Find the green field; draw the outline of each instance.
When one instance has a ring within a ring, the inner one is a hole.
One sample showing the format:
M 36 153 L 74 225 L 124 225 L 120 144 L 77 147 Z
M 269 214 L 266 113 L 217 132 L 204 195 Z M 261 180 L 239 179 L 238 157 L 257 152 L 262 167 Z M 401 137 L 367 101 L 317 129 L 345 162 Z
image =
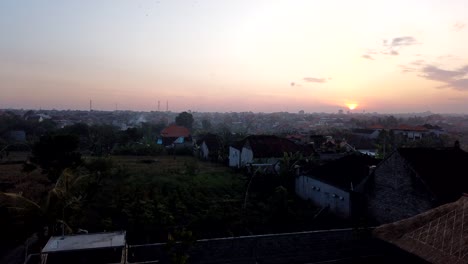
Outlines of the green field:
M 63 218 L 69 227 L 66 232 L 76 232 L 79 228 L 94 232 L 121 230 L 127 230 L 127 238 L 131 244 L 167 241 L 168 234 L 177 234 L 184 230 L 190 230 L 195 238 L 207 238 L 308 230 L 324 227 L 313 217 L 318 210 L 308 203 L 296 198 L 292 191 L 278 185 L 279 180 L 272 175 L 255 176 L 250 186 L 248 177 L 220 164 L 204 162 L 190 156 L 113 156 L 108 158 L 85 157 L 84 165 L 70 172 L 66 192 L 60 192 L 61 196 L 50 196 L 50 191 L 54 186 L 37 170 L 27 174 L 21 172 L 21 165 L 9 165 L 0 173 L 0 177 L 12 179 L 18 177 L 22 179 L 2 191 L 23 192 L 23 196 L 34 200 L 43 207 L 44 214 L 36 219 L 26 219 L 24 224 L 39 227 L 39 223 Z M 51 229 L 54 234 L 61 233 L 61 225 Z M 77 184 L 73 179 L 80 179 Z M 44 221 L 37 220 L 44 217 Z

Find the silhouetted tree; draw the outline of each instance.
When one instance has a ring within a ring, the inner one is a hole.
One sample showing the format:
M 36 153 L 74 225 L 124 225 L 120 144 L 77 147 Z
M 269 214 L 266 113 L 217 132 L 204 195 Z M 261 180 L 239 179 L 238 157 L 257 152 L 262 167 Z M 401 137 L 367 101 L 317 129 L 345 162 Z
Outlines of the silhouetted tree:
M 192 114 L 191 114 L 187 112 L 182 112 L 177 116 L 175 120 L 177 125 L 186 127 L 187 128 L 191 130 L 193 125 L 194 120 Z
M 39 141 L 33 146 L 32 153 L 31 162 L 40 166 L 43 172 L 46 173 L 51 181 L 55 182 L 62 173 L 64 169 L 75 167 L 81 163 L 81 154 L 77 151 L 79 143 L 79 139 L 73 135 L 47 135 L 41 137 Z
M 118 142 L 117 134 L 118 136 L 118 131 L 117 127 L 110 125 L 95 125 L 90 127 L 89 138 L 90 140 L 91 150 L 93 154 L 98 156 L 110 154 L 114 146 Z
M 203 130 L 207 131 L 212 129 L 212 125 L 210 121 L 206 119 L 205 119 L 203 120 L 202 121 L 202 126 Z

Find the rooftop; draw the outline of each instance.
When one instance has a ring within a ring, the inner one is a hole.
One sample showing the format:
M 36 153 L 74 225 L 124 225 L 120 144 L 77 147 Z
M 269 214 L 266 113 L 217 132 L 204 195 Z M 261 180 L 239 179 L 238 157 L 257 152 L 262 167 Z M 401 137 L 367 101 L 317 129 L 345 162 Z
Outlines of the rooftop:
M 162 137 L 188 137 L 190 136 L 190 132 L 186 127 L 174 125 L 170 125 L 162 130 L 161 133 Z
M 285 152 L 288 153 L 293 153 L 300 152 L 305 155 L 309 155 L 313 154 L 313 149 L 307 146 L 298 145 L 290 140 L 271 135 L 251 135 L 244 139 L 248 142 L 256 158 L 282 157 L 283 157 Z
M 458 148 L 401 148 L 397 150 L 400 154 L 408 163 L 435 196 L 438 199 L 443 202 L 452 202 L 459 198 L 462 194 L 468 192 L 468 153 Z
M 466 226 L 468 226 L 468 198 L 465 194 L 458 201 L 440 206 L 426 212 L 407 219 L 388 224 L 382 225 L 374 230 L 374 235 L 379 238 L 403 249 L 422 258 L 431 263 L 439 264 L 448 263 L 455 263 L 459 264 L 468 263 L 468 234 Z
M 78 235 L 58 236 L 52 236 L 44 247 L 41 253 L 49 253 L 69 251 L 107 248 L 124 247 L 126 242 L 125 237 L 126 234 L 124 230 L 120 232 L 103 233 L 87 234 Z
M 350 190 L 352 186 L 358 186 L 363 180 L 363 179 L 369 175 L 369 167 L 378 163 L 378 160 L 366 155 L 352 154 L 329 162 L 324 165 L 310 169 L 310 170 L 304 173 L 311 177 L 345 190 Z
M 222 139 L 218 136 L 214 134 L 207 134 L 205 135 L 199 139 L 199 145 L 201 145 L 204 141 L 210 151 L 211 150 L 215 150 L 219 149 L 222 145 Z
M 426 127 L 422 126 L 411 126 L 403 124 L 396 127 L 392 128 L 392 130 L 411 131 L 414 131 L 425 132 L 429 130 Z

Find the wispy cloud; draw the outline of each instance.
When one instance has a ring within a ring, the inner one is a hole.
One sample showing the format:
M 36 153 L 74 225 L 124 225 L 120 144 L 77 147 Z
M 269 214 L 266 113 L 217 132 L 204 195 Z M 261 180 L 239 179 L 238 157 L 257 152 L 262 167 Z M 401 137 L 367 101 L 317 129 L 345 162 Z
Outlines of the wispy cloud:
M 365 59 L 374 60 L 374 59 L 371 55 L 367 54 L 363 54 L 365 55 L 360 56 Z
M 398 37 L 394 38 L 390 41 L 388 40 L 384 40 L 384 46 L 391 47 L 389 48 L 394 48 L 404 46 L 409 46 L 413 45 L 418 44 L 418 43 L 414 37 L 410 36 L 401 36 L 403 37 Z
M 438 88 L 451 88 L 457 90 L 464 91 L 468 91 L 468 65 L 455 70 L 448 70 L 442 69 L 436 66 L 430 65 L 425 65 L 421 70 L 421 74 L 420 76 L 426 79 L 430 80 L 439 81 L 445 84 Z
M 461 22 L 457 22 L 453 25 L 453 29 L 457 32 L 462 31 L 466 26 L 466 24 Z
M 394 50 L 390 50 L 388 51 L 382 51 L 381 54 L 388 55 L 396 56 L 399 55 L 399 52 L 398 52 Z
M 399 65 L 403 73 L 414 72 L 418 73 L 418 76 L 428 80 L 437 81 L 443 84 L 436 88 L 447 88 L 462 91 L 468 91 L 468 65 L 451 70 L 441 68 L 441 67 L 426 63 L 424 60 L 416 60 L 406 65 Z
M 422 67 L 426 65 L 424 60 L 416 60 L 406 65 L 399 65 L 400 68 L 402 68 L 402 72 L 420 72 Z
M 327 80 L 326 78 L 319 78 L 309 77 L 305 77 L 302 79 L 306 82 L 320 83 L 324 83 L 328 81 Z
M 379 54 L 384 55 L 396 56 L 400 55 L 400 51 L 402 48 L 418 44 L 420 43 L 413 37 L 411 36 L 404 36 L 400 37 L 397 37 L 389 39 L 382 39 L 382 46 L 376 49 L 368 49 L 361 57 L 364 59 L 375 60 Z
M 415 38 L 411 36 L 403 36 L 401 37 L 396 37 L 392 39 L 389 40 L 385 39 L 383 41 L 384 50 L 381 52 L 382 54 L 395 56 L 399 55 L 399 54 L 398 50 L 404 47 L 410 46 L 414 45 L 419 44 Z

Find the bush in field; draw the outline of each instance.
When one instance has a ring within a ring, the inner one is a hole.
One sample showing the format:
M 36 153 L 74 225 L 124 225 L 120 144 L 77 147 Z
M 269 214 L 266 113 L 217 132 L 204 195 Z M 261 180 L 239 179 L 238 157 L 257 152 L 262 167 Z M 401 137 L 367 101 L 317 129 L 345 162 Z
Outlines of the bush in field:
M 47 174 L 50 180 L 54 182 L 58 179 L 61 173 L 67 168 L 74 168 L 82 163 L 81 154 L 78 152 L 79 140 L 75 135 L 47 135 L 41 137 L 39 141 L 33 146 L 32 153 L 31 162 L 41 167 L 43 173 Z
M 144 156 L 159 155 L 163 153 L 164 149 L 161 145 L 154 144 L 131 143 L 124 145 L 118 146 L 113 150 L 113 154 L 118 155 L 131 155 Z

